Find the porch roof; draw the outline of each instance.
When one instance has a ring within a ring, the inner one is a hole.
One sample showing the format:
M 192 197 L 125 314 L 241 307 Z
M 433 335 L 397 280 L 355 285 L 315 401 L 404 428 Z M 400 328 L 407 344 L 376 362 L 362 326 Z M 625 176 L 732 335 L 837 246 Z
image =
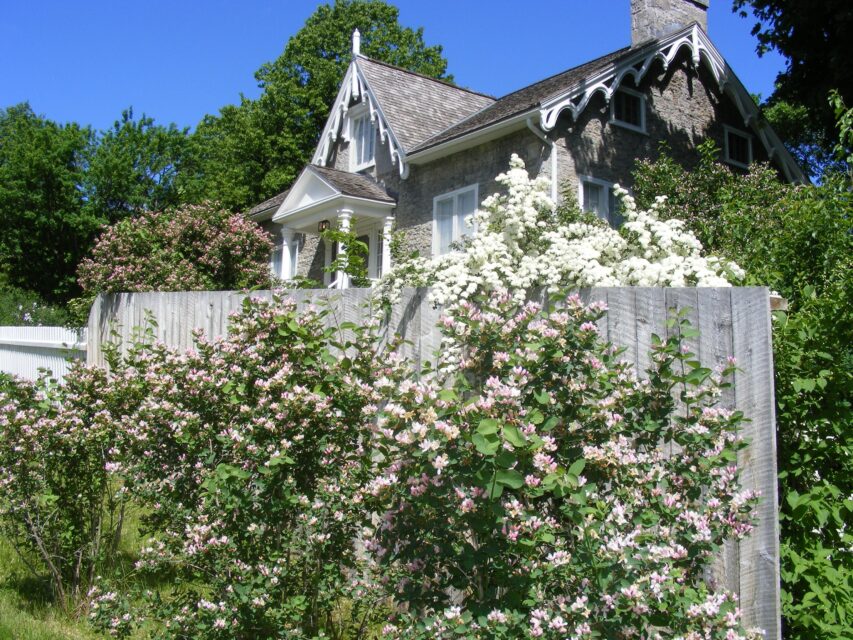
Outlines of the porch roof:
M 272 221 L 297 231 L 308 233 L 316 232 L 316 226 L 319 221 L 335 218 L 346 210 L 355 217 L 368 218 L 383 218 L 391 215 L 397 202 L 386 190 L 369 176 L 313 165 L 307 165 L 288 192 L 272 217 Z

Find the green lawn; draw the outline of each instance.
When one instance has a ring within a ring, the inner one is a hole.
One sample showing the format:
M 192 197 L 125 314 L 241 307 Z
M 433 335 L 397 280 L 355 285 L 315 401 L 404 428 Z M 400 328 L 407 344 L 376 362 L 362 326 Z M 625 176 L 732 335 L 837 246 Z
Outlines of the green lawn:
M 45 601 L 44 593 L 40 585 L 29 576 L 26 569 L 7 542 L 0 537 L 0 640 L 57 640 L 72 639 L 91 640 L 101 637 L 94 634 L 84 621 L 76 622 L 70 620 L 50 607 Z
M 85 619 L 73 620 L 50 604 L 48 586 L 32 577 L 7 540 L 0 536 L 0 640 L 102 640 L 110 637 L 95 632 Z M 127 513 L 116 566 L 112 571 L 117 576 L 130 572 L 143 541 L 139 532 L 139 510 L 131 506 Z M 138 629 L 132 637 L 140 640 L 148 636 L 150 624 L 142 629 Z

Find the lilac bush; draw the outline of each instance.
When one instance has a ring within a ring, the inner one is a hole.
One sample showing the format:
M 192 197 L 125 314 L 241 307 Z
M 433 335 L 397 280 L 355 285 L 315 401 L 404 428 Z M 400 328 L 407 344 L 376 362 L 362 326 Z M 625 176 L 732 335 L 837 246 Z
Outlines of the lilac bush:
M 80 262 L 77 276 L 84 295 L 72 304 L 75 313 L 85 320 L 90 303 L 99 292 L 230 290 L 270 285 L 269 257 L 272 244 L 268 234 L 255 223 L 240 214 L 233 214 L 214 203 L 207 202 L 163 211 L 149 211 L 121 221 L 106 229 L 96 242 L 90 256 Z
M 603 304 L 584 305 L 572 295 L 560 309 L 545 309 L 534 303 L 518 304 L 505 292 L 454 306 L 442 321 L 445 339 L 438 371 L 395 389 L 391 380 L 379 385 L 387 400 L 376 422 L 373 444 L 380 464 L 366 491 L 382 519 L 369 530 L 368 546 L 387 591 L 402 608 L 382 634 L 389 638 L 628 638 L 744 638 L 736 597 L 706 582 L 709 563 L 726 538 L 740 539 L 752 529 L 750 511 L 755 495 L 739 489 L 735 464 L 741 415 L 715 405 L 734 363 L 721 363 L 714 371 L 701 367 L 681 345 L 679 333 L 691 330 L 682 323 L 673 324 L 673 338 L 656 342 L 648 378 L 639 379 L 614 348 L 600 340 L 596 323 L 604 313 Z
M 241 314 L 233 318 L 228 339 L 209 341 L 199 336 L 193 351 L 179 352 L 157 343 L 127 363 L 147 392 L 137 409 L 117 421 L 126 455 L 121 471 L 130 495 L 145 508 L 144 528 L 151 533 L 136 564 L 137 571 L 181 585 L 179 589 L 154 590 L 140 615 L 159 621 L 167 638 L 311 638 L 324 633 L 339 637 L 369 628 L 379 608 L 364 584 L 355 542 L 367 514 L 358 490 L 367 480 L 362 441 L 379 399 L 372 380 L 394 373 L 376 358 L 371 328 L 348 325 L 325 327 L 326 310 L 313 309 L 297 312 L 294 302 L 277 299 L 272 303 L 248 299 Z M 118 619 L 116 635 L 126 626 L 112 613 L 116 605 L 114 589 L 95 596 L 94 617 L 109 624 Z
M 76 366 L 69 372 L 65 386 L 57 386 L 45 377 L 36 383 L 10 378 L 0 379 L 0 532 L 14 547 L 36 578 L 47 574 L 57 604 L 67 611 L 75 611 L 99 570 L 110 564 L 115 555 L 122 527 L 125 501 L 116 473 L 121 452 L 116 448 L 118 419 L 135 401 L 133 395 L 126 393 L 119 380 L 110 381 L 103 370 Z

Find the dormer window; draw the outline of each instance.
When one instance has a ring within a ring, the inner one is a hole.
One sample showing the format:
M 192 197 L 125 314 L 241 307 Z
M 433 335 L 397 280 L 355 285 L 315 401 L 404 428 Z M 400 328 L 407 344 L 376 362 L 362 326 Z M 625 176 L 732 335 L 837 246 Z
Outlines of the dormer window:
M 371 118 L 368 109 L 355 110 L 350 119 L 351 159 L 350 163 L 352 171 L 358 171 L 374 165 L 376 133 L 376 127 L 374 122 Z
M 752 161 L 752 141 L 751 136 L 747 133 L 725 125 L 724 150 L 724 160 L 730 164 L 743 168 L 748 168 Z
M 611 109 L 610 123 L 639 132 L 646 133 L 646 119 L 645 115 L 646 103 L 645 97 L 641 92 L 626 88 L 620 88 L 613 95 L 610 105 Z

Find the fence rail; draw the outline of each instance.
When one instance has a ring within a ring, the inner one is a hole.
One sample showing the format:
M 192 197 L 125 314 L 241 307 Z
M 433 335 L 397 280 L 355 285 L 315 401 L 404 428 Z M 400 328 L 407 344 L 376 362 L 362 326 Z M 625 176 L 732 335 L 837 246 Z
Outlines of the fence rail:
M 643 372 L 649 367 L 652 335 L 667 336 L 667 317 L 674 310 L 686 310 L 688 318 L 701 334 L 686 341 L 705 366 L 711 367 L 731 356 L 737 358 L 739 368 L 732 387 L 724 391 L 723 405 L 742 411 L 749 419 L 742 432 L 750 445 L 740 452 L 738 462 L 744 487 L 760 491 L 763 497 L 758 509 L 758 524 L 752 535 L 739 543 L 729 542 L 718 558 L 709 580 L 738 593 L 746 624 L 764 629 L 768 638 L 780 638 L 779 563 L 774 398 L 769 295 L 766 288 L 595 288 L 581 291 L 582 299 L 606 301 L 609 311 L 599 324 L 602 336 L 625 349 L 623 357 Z M 201 329 L 208 337 L 227 335 L 229 313 L 239 309 L 246 294 L 230 292 L 186 292 L 99 295 L 90 315 L 88 363 L 103 366 L 102 344 L 114 334 L 120 336 L 126 348 L 132 337 L 133 328 L 142 326 L 149 316 L 156 322 L 156 337 L 170 345 L 184 350 L 193 346 L 193 330 Z M 441 341 L 437 325 L 439 313 L 427 302 L 427 290 L 408 290 L 392 311 L 385 331 L 405 337 L 407 355 L 417 361 L 432 357 Z M 341 291 L 295 291 L 290 295 L 301 305 L 327 300 L 333 313 L 327 316 L 327 323 L 358 322 L 370 314 L 368 290 L 350 289 Z M 258 292 L 251 295 L 269 299 L 271 292 Z
M 72 360 L 85 360 L 87 346 L 86 329 L 74 330 L 61 327 L 34 327 L 0 326 L 0 371 L 30 379 L 38 378 L 41 369 L 49 369 L 57 380 L 62 380 L 70 367 Z

